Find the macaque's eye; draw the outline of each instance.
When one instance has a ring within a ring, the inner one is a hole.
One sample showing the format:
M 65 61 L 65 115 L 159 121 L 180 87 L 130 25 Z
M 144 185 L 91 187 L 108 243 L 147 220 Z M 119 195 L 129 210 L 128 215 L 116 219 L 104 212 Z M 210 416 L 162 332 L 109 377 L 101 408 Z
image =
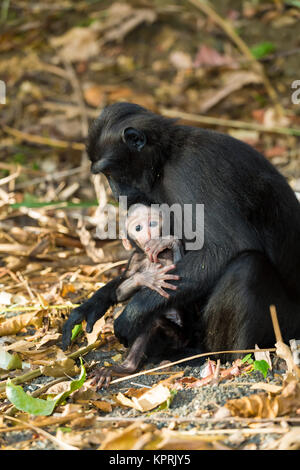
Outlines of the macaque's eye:
M 140 224 L 135 227 L 136 232 L 138 232 L 142 230 L 142 226 Z
M 150 221 L 149 226 L 152 227 L 156 227 L 158 225 L 157 221 Z

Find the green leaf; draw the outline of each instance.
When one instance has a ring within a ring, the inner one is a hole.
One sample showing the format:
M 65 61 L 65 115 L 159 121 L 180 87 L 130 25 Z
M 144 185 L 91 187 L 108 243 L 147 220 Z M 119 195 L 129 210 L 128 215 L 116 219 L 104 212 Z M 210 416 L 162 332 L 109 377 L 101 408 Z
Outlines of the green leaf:
M 300 8 L 300 0 L 285 0 L 285 4 L 296 7 Z
M 82 333 L 83 327 L 82 329 L 82 324 L 78 324 L 80 325 L 75 325 L 73 329 L 72 330 L 72 335 L 71 340 L 73 340 L 78 336 L 81 331 Z
M 55 402 L 51 401 L 44 400 L 37 398 L 35 398 L 25 393 L 21 386 L 14 385 L 8 378 L 6 389 L 6 394 L 9 401 L 18 409 L 29 413 L 35 415 L 42 415 L 46 416 L 50 415 L 53 411 L 55 407 Z
M 263 42 L 251 48 L 251 51 L 254 56 L 256 59 L 260 59 L 264 57 L 269 54 L 274 52 L 276 48 L 274 44 L 269 42 Z
M 254 370 L 258 370 L 259 371 L 263 374 L 264 378 L 266 378 L 268 370 L 270 367 L 268 363 L 264 360 L 255 360 L 254 363 Z
M 242 360 L 241 362 L 244 363 L 252 364 L 253 363 L 253 359 L 251 358 L 251 354 L 247 354 Z
M 81 372 L 79 378 L 70 382 L 69 390 L 66 391 L 59 394 L 53 399 L 49 400 L 45 400 L 33 397 L 24 392 L 21 386 L 14 385 L 10 380 L 7 381 L 6 390 L 6 394 L 9 401 L 18 409 L 29 413 L 35 415 L 41 415 L 46 416 L 51 415 L 57 405 L 62 402 L 73 392 L 78 389 L 84 384 L 86 377 L 86 372 L 81 358 L 80 357 L 81 367 Z
M 21 369 L 22 369 L 22 362 L 20 358 L 17 354 L 11 354 L 6 351 L 2 350 L 0 350 L 0 369 L 8 370 Z

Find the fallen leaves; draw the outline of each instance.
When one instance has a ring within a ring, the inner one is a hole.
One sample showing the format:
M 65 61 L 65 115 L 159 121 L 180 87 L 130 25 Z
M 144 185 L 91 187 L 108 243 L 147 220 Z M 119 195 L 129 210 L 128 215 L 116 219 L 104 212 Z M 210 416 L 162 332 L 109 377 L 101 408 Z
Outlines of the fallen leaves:
M 175 389 L 204 387 L 203 386 L 211 384 L 217 380 L 218 382 L 233 378 L 240 375 L 244 372 L 247 372 L 253 368 L 253 366 L 248 364 L 243 363 L 240 358 L 233 363 L 232 367 L 220 367 L 217 376 L 215 374 L 217 366 L 214 361 L 208 360 L 202 378 L 198 379 L 194 377 L 184 377 L 177 380 L 174 386 Z
M 134 423 L 124 429 L 110 432 L 105 439 L 99 450 L 180 450 L 212 450 L 218 448 L 215 442 L 225 438 L 222 436 L 198 436 L 192 433 L 187 433 L 174 431 L 167 429 L 158 430 L 154 425 L 141 422 L 139 423 Z
M 300 414 L 300 383 L 295 379 L 285 383 L 282 390 L 278 390 L 276 394 L 275 394 L 270 391 L 270 395 L 264 393 L 251 395 L 249 397 L 245 397 L 228 401 L 225 406 L 230 410 L 232 416 L 237 416 L 247 418 L 251 417 L 262 418 L 273 418 L 286 415 L 292 413 Z
M 128 398 L 120 392 L 116 397 L 116 400 L 124 406 L 130 407 L 142 412 L 148 411 L 153 409 L 165 402 L 171 397 L 170 389 L 160 384 L 153 387 L 149 390 L 139 390 L 138 396 L 132 396 L 132 398 Z
M 86 372 L 81 359 L 81 370 L 79 378 L 70 382 L 67 390 L 65 390 L 59 394 L 54 398 L 50 400 L 45 400 L 33 397 L 25 393 L 21 386 L 14 385 L 10 380 L 7 381 L 6 388 L 6 394 L 9 401 L 19 410 L 24 411 L 30 414 L 47 416 L 51 414 L 54 410 L 57 405 L 68 397 L 72 393 L 77 390 L 82 386 L 85 381 L 86 377 Z
M 39 311 L 40 312 L 29 313 L 18 315 L 6 320 L 0 324 L 0 336 L 13 335 L 19 332 L 25 328 L 31 325 L 39 329 L 42 325 L 42 319 L 45 312 Z

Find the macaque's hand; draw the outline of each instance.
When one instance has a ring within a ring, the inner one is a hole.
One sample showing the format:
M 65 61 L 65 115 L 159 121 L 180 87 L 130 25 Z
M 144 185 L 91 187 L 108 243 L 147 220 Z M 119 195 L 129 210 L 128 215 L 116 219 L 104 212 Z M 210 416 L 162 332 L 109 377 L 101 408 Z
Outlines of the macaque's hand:
M 150 262 L 157 263 L 158 261 L 158 254 L 163 251 L 167 249 L 173 249 L 179 242 L 179 240 L 170 235 L 170 236 L 166 237 L 162 237 L 154 239 L 150 239 L 149 241 L 145 243 L 145 247 L 144 249 L 149 258 Z
M 164 281 L 171 280 L 179 280 L 179 275 L 166 274 L 171 270 L 175 269 L 175 265 L 171 265 L 163 267 L 159 264 L 152 263 L 147 271 L 136 273 L 134 277 L 137 286 L 141 287 L 144 286 L 156 291 L 162 296 L 169 299 L 169 294 L 162 289 L 165 288 L 175 290 L 178 288 L 174 285 L 168 283 Z

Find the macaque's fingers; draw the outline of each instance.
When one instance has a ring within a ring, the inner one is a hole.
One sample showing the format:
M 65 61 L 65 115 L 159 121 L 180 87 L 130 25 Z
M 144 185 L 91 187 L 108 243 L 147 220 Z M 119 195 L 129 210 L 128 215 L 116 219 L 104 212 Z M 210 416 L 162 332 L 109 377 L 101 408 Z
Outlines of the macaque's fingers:
M 112 379 L 112 375 L 110 374 L 108 375 L 107 376 L 105 380 L 105 388 L 108 388 Z
M 96 310 L 94 311 L 88 315 L 87 319 L 86 330 L 87 333 L 91 333 L 93 329 L 93 327 L 96 321 L 100 318 L 98 310 Z
M 100 390 L 102 387 L 106 378 L 105 374 L 102 375 L 104 376 L 102 376 L 97 380 L 96 381 L 96 391 Z
M 168 266 L 169 265 L 162 267 L 160 270 L 161 273 L 165 273 L 172 270 L 176 268 L 176 266 L 174 265 L 170 265 Z
M 145 286 L 157 292 L 162 296 L 168 299 L 169 298 L 169 294 L 166 292 L 160 287 L 156 285 L 149 282 L 145 282 Z
M 107 368 L 103 367 L 99 368 L 97 368 L 89 374 L 88 378 L 94 377 L 93 381 L 91 382 L 91 386 L 95 386 L 96 384 L 96 390 L 97 390 L 101 389 L 105 381 L 106 384 L 106 380 L 109 372 Z
M 170 275 L 164 274 L 161 278 L 161 279 L 166 280 L 178 280 L 181 278 L 177 275 Z
M 167 283 L 163 282 L 161 284 L 162 287 L 167 288 L 172 290 L 176 290 L 177 288 L 177 286 Z
M 167 248 L 169 247 L 169 240 L 164 240 L 160 238 L 161 239 L 155 239 L 149 240 L 145 246 L 145 252 L 147 253 L 150 260 L 151 261 L 156 263 L 158 261 L 158 257 L 159 253 L 163 251 Z

